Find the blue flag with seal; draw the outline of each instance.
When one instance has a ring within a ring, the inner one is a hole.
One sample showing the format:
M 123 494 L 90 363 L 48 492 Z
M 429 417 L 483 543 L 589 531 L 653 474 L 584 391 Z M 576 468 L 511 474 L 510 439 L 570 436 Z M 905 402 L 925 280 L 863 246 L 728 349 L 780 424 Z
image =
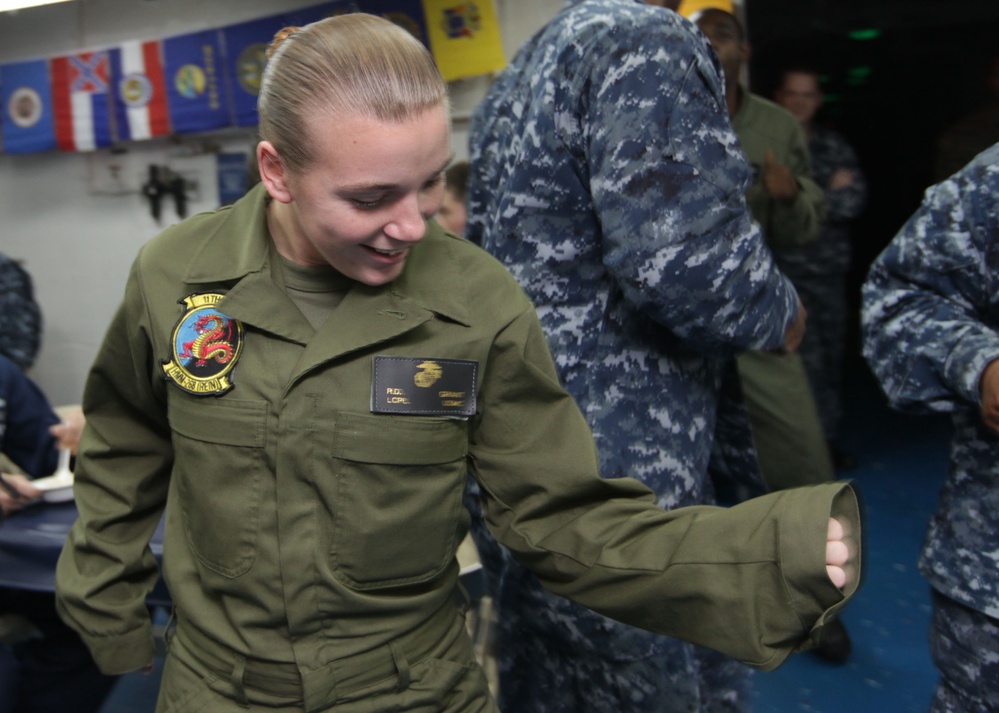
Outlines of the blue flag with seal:
M 206 30 L 199 32 L 167 38 L 163 42 L 164 70 L 170 121 L 176 133 L 189 133 L 226 127 L 231 123 L 221 76 L 223 60 L 219 30 Z
M 369 0 L 364 3 L 363 12 L 379 15 L 391 21 L 410 32 L 414 37 L 424 45 L 429 47 L 428 36 L 424 9 L 420 0 Z
M 257 101 L 267 59 L 266 54 L 267 47 L 278 31 L 285 27 L 300 27 L 340 12 L 357 11 L 357 4 L 350 0 L 338 2 L 324 3 L 229 26 L 222 29 L 223 44 L 225 56 L 224 75 L 229 91 L 233 124 L 237 126 L 257 126 Z
M 0 101 L 2 105 L 2 126 L 3 148 L 7 154 L 20 154 L 50 150 L 57 147 L 52 105 L 52 95 L 48 60 L 43 59 L 0 65 Z

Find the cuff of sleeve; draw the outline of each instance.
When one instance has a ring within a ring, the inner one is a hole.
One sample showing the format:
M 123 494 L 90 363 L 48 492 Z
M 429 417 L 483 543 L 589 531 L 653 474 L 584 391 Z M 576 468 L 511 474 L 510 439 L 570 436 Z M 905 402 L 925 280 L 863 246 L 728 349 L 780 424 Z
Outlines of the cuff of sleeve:
M 152 662 L 155 654 L 155 646 L 150 622 L 145 622 L 142 626 L 124 634 L 109 636 L 97 636 L 84 634 L 83 637 L 92 654 L 95 661 L 101 672 L 107 675 L 118 675 L 138 670 Z
M 784 561 L 785 584 L 804 630 L 809 632 L 808 637 L 794 650 L 801 651 L 817 646 L 823 624 L 836 617 L 859 588 L 862 574 L 862 555 L 860 507 L 855 490 L 848 482 L 838 482 L 799 490 L 800 495 L 808 503 L 788 510 L 787 522 L 781 533 L 781 548 Z M 826 532 L 829 516 L 839 520 L 844 527 L 844 539 L 849 551 L 849 560 L 846 566 L 847 584 L 841 591 L 829 580 L 825 567 L 825 537 L 800 538 L 801 533 L 821 527 L 822 533 Z
M 945 366 L 946 377 L 958 394 L 963 395 L 970 403 L 981 406 L 981 377 L 988 364 L 999 357 L 999 341 L 991 335 L 975 334 L 959 340 L 952 350 Z

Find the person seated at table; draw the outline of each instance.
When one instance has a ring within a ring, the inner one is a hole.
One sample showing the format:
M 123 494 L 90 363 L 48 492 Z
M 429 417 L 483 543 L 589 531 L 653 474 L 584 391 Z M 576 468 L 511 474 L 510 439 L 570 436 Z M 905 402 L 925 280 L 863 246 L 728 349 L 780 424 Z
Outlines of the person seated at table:
M 78 635 L 60 621 L 56 613 L 53 593 L 0 588 L 0 713 L 48 713 L 52 711 L 71 711 L 75 713 L 95 713 L 100 710 L 117 677 L 100 674 Z M 0 521 L 38 498 L 41 492 L 31 484 L 31 476 L 44 476 L 55 470 L 60 447 L 75 452 L 83 422 L 82 410 L 73 409 L 62 422 L 42 391 L 10 359 L 0 356 L 0 452 L 26 474 L 0 473 L 12 489 L 0 488 Z

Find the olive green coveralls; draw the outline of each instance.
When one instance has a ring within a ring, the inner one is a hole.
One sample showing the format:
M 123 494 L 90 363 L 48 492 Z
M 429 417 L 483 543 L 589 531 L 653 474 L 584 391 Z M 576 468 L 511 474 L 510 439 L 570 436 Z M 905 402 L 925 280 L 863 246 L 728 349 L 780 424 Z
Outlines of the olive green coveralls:
M 768 246 L 779 255 L 782 250 L 792 251 L 817 239 L 826 208 L 824 192 L 811 177 L 811 167 L 806 138 L 796 119 L 783 108 L 743 89 L 741 106 L 732 119 L 733 127 L 757 177 L 746 195 L 748 207 L 761 228 Z M 799 353 L 748 351 L 738 356 L 737 363 L 763 479 L 774 490 L 833 481 L 836 477 L 808 376 Z M 796 177 L 799 193 L 793 202 L 787 203 L 771 198 L 760 177 L 767 151 L 772 151 L 777 161 L 788 166 Z
M 505 268 L 476 246 L 444 233 L 433 221 L 397 281 L 377 288 L 355 283 L 326 323 L 314 331 L 284 291 L 282 270 L 265 224 L 265 192 L 260 185 L 235 205 L 174 225 L 142 248 L 87 383 L 83 402 L 88 421 L 75 478 L 79 515 L 58 564 L 59 613 L 83 636 L 104 672 L 135 671 L 153 659 L 154 640 L 145 600 L 160 574 L 148 542 L 166 508 L 163 572 L 174 601 L 177 625 L 169 647 L 158 711 L 496 710 L 464 633 L 455 552 L 468 526 L 461 493 L 469 471 L 480 483 L 491 531 L 555 592 L 629 623 L 716 648 L 759 668 L 771 669 L 815 638 L 824 620 L 842 607 L 859 579 L 842 594 L 828 580 L 824 564 L 827 518 L 831 513 L 845 520 L 859 564 L 859 514 L 851 486 L 834 483 L 760 498 L 729 510 L 707 506 L 664 512 L 638 481 L 600 479 L 591 435 L 573 400 L 561 388 L 533 307 Z M 382 356 L 474 362 L 474 416 L 372 413 L 373 365 Z M 233 387 L 220 395 L 190 394 L 164 375 L 179 348 L 174 333 L 188 294 L 223 294 L 216 310 L 243 324 L 240 349 L 228 377 Z

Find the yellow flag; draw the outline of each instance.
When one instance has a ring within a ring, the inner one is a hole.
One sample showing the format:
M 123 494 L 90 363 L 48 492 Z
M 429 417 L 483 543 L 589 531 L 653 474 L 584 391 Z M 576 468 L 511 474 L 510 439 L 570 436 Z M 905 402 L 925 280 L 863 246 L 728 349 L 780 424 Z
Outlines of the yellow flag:
M 502 69 L 506 65 L 498 19 L 493 0 L 423 0 L 426 23 L 432 53 L 445 81 L 486 74 Z
M 679 14 L 689 18 L 696 12 L 704 9 L 713 8 L 724 10 L 730 13 L 735 13 L 732 0 L 682 0 L 678 10 Z

